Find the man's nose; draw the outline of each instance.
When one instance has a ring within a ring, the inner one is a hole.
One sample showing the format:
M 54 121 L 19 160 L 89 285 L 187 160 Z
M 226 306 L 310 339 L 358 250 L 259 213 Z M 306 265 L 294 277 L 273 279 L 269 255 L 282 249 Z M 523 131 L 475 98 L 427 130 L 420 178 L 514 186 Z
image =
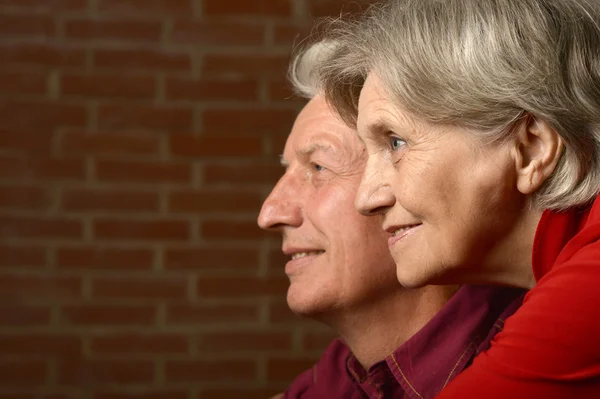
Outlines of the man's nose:
M 262 229 L 269 230 L 274 230 L 286 226 L 299 227 L 302 223 L 302 212 L 301 201 L 298 194 L 297 184 L 293 177 L 284 175 L 278 182 L 264 202 L 258 217 L 258 224 Z

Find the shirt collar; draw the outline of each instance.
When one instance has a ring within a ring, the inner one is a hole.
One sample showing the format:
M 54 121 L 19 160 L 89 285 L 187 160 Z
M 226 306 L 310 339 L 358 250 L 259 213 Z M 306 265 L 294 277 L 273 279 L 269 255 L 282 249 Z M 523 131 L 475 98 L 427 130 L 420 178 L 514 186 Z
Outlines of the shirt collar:
M 353 382 L 357 389 L 369 398 L 379 398 L 384 397 L 405 398 L 403 387 L 399 385 L 387 364 L 385 360 L 379 362 L 370 367 L 368 372 L 351 353 L 347 358 L 346 367 L 348 372 Z
M 500 315 L 506 316 L 505 309 L 516 301 L 520 303 L 523 291 L 519 289 L 485 286 L 464 285 L 460 288 L 440 311 L 416 334 L 386 358 L 387 365 L 403 388 L 408 397 L 418 399 L 431 398 L 438 394 L 449 382 L 456 375 L 465 368 L 484 341 L 491 338 L 489 334 L 496 324 Z M 518 306 L 511 306 L 513 312 Z

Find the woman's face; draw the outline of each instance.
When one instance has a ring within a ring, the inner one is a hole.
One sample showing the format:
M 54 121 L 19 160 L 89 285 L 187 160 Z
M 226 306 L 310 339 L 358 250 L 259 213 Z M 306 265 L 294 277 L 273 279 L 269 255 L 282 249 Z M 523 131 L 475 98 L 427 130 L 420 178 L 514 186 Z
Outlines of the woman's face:
M 393 105 L 376 74 L 370 74 L 361 93 L 357 123 L 359 136 L 366 146 L 368 153 L 368 162 L 356 198 L 356 207 L 363 214 L 384 214 L 383 229 L 389 233 L 389 247 L 396 264 L 398 278 L 401 284 L 412 288 L 432 283 L 450 283 L 489 280 L 489 273 L 504 273 L 498 261 L 510 258 L 511 245 L 507 245 L 506 238 L 510 236 L 513 241 L 525 207 L 525 197 L 516 189 L 515 152 L 509 143 L 486 144 L 476 139 L 476 133 L 456 126 L 431 124 L 415 117 Z

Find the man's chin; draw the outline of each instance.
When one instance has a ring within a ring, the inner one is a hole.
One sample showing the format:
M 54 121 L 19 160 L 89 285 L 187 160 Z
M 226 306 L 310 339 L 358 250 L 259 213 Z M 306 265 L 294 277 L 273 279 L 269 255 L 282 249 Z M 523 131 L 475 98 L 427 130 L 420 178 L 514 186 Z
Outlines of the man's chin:
M 332 303 L 324 298 L 322 294 L 308 292 L 305 290 L 298 289 L 292 284 L 288 290 L 287 297 L 287 303 L 292 312 L 302 317 L 320 320 L 328 314 L 334 311 L 335 307 Z

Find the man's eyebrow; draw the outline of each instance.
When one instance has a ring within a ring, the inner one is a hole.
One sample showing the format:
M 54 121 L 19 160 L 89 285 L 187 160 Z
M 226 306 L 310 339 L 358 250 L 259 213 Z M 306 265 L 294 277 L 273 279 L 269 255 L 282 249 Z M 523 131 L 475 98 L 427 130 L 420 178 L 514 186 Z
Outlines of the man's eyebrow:
M 309 156 L 315 152 L 318 151 L 330 152 L 334 149 L 332 145 L 327 143 L 313 143 L 308 146 L 304 148 L 297 150 L 296 153 L 298 157 L 302 157 L 304 158 Z
M 283 154 L 280 154 L 279 157 L 280 165 L 285 168 L 288 168 L 289 166 L 289 162 L 284 158 Z

